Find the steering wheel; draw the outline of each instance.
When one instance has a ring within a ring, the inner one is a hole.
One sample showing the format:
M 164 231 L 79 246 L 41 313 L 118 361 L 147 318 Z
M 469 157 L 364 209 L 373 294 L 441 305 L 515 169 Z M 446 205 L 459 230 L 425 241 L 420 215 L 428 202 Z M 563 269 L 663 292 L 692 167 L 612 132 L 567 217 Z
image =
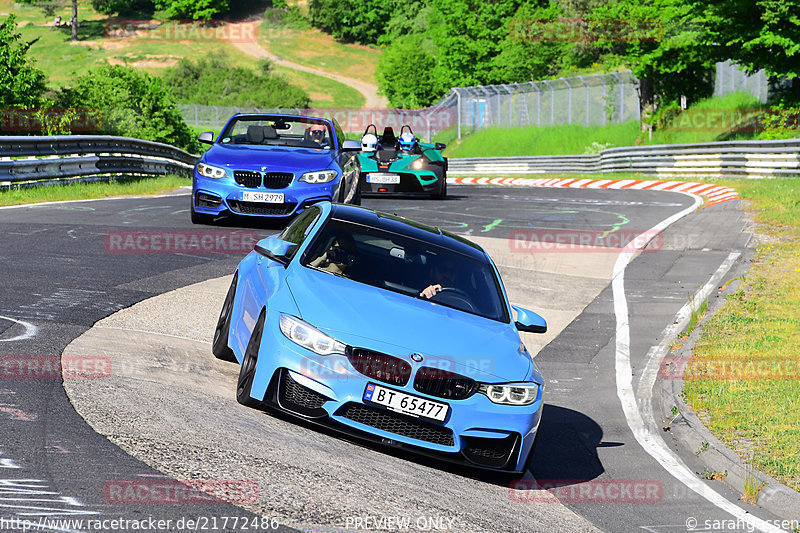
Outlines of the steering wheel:
M 443 297 L 443 301 L 453 301 L 463 303 L 465 308 L 472 312 L 476 312 L 476 308 L 469 294 L 462 289 L 450 287 L 443 287 L 432 299 L 439 299 Z

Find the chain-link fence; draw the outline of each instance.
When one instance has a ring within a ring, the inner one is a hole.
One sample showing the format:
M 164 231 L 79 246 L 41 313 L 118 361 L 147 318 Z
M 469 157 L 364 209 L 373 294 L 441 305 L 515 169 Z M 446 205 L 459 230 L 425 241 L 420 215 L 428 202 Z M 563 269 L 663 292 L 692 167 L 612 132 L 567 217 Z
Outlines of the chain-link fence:
M 637 82 L 630 71 L 603 75 L 590 75 L 514 84 L 454 88 L 432 107 L 418 110 L 374 109 L 349 110 L 345 109 L 266 109 L 217 106 L 179 105 L 184 120 L 195 127 L 219 130 L 233 113 L 288 113 L 336 118 L 346 133 L 354 134 L 361 133 L 368 124 L 376 124 L 379 130 L 388 125 L 398 129 L 404 124 L 409 124 L 417 134 L 430 139 L 439 132 L 454 128 L 459 139 L 464 132 L 493 126 L 502 127 L 540 126 L 564 124 L 602 125 L 639 119 Z
M 749 76 L 741 67 L 729 60 L 716 64 L 714 96 L 720 97 L 730 93 L 741 91 L 748 92 L 758 99 L 763 103 L 767 102 L 770 94 L 770 80 L 766 75 L 763 69 Z
M 367 125 L 374 124 L 381 130 L 388 125 L 398 130 L 403 124 L 410 124 L 417 135 L 430 139 L 439 132 L 451 129 L 458 139 L 464 134 L 488 127 L 515 127 L 572 124 L 591 126 L 640 120 L 638 81 L 630 71 L 599 75 L 587 75 L 519 83 L 453 88 L 432 107 L 418 110 L 382 109 L 266 109 L 217 106 L 179 105 L 184 120 L 195 127 L 219 130 L 233 113 L 286 113 L 336 118 L 346 133 L 355 136 L 363 132 Z M 768 78 L 762 71 L 749 76 L 736 65 L 728 61 L 716 65 L 714 96 L 719 96 L 738 91 L 748 91 L 764 103 L 773 91 L 787 82 Z
M 454 108 L 456 115 L 456 134 L 459 139 L 463 133 L 489 127 L 513 127 L 558 125 L 562 124 L 601 125 L 640 119 L 637 81 L 630 71 L 600 75 L 589 75 L 521 83 L 454 88 L 434 108 Z

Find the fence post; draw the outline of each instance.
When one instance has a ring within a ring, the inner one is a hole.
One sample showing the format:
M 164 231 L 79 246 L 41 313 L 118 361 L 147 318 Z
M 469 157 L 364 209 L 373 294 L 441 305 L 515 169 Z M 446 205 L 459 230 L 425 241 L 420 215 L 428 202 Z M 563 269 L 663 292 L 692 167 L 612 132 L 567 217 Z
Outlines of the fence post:
M 457 138 L 460 140 L 462 136 L 461 129 L 461 124 L 462 104 L 462 100 L 460 91 L 456 90 L 457 100 Z
M 589 106 L 589 86 L 583 76 L 578 76 L 578 77 L 585 87 L 585 122 L 586 126 L 589 126 L 589 113 L 590 115 Z
M 554 123 L 554 110 L 555 106 L 554 99 L 554 90 L 551 84 L 546 80 L 541 81 L 549 88 L 550 92 L 550 124 L 553 125 Z
M 572 124 L 572 87 L 569 83 L 564 77 L 559 79 L 564 82 L 567 86 L 568 90 L 568 124 Z

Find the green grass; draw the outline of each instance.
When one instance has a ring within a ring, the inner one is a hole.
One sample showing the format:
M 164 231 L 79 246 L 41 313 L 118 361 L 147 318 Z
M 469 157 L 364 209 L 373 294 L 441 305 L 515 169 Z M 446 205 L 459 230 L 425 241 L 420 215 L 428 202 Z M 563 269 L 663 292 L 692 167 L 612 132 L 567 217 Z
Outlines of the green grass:
M 63 185 L 5 189 L 0 191 L 0 206 L 5 206 L 57 201 L 78 200 L 124 196 L 139 196 L 165 194 L 175 190 L 179 187 L 191 185 L 191 178 L 172 175 L 157 177 L 142 177 L 120 178 L 107 182 L 83 183 L 74 183 Z
M 365 98 L 360 92 L 349 86 L 328 78 L 280 66 L 275 66 L 274 71 L 281 75 L 291 83 L 304 89 L 311 99 L 311 106 L 316 108 L 359 109 L 365 105 Z
M 736 125 L 743 118 L 763 109 L 764 104 L 747 92 L 736 92 L 721 97 L 702 100 L 693 105 L 670 124 L 670 126 L 654 133 L 652 139 L 648 140 L 646 144 L 672 144 L 705 142 L 723 140 L 741 140 L 754 138 L 756 134 L 751 131 L 745 131 L 741 133 L 731 133 L 731 127 Z
M 771 179 L 767 180 L 715 181 L 736 188 L 742 198 L 749 201 L 766 243 L 757 248 L 755 257 L 741 285 L 720 310 L 703 325 L 701 337 L 693 352 L 692 363 L 713 370 L 687 380 L 685 388 L 687 402 L 701 417 L 712 432 L 756 467 L 781 480 L 795 490 L 800 490 L 800 208 L 800 188 L 794 179 Z M 766 373 L 729 376 L 715 371 L 733 363 L 742 364 L 744 369 L 767 369 Z
M 632 121 L 627 123 L 602 126 L 562 125 L 539 127 L 509 128 L 486 128 L 462 137 L 461 142 L 456 141 L 454 129 L 434 135 L 434 140 L 448 144 L 445 154 L 449 157 L 529 156 L 540 155 L 559 155 L 582 154 L 588 149 L 593 149 L 593 142 L 608 147 L 633 145 L 640 130 L 639 122 Z
M 301 30 L 296 29 L 272 28 L 264 23 L 259 29 L 259 43 L 266 48 L 283 59 L 336 74 L 375 84 L 375 70 L 381 51 L 377 48 L 359 45 L 345 44 L 338 41 L 331 36 L 317 29 Z
M 24 25 L 19 30 L 26 41 L 37 40 L 32 46 L 29 55 L 47 76 L 50 84 L 55 87 L 64 86 L 87 69 L 107 62 L 129 65 L 160 76 L 166 67 L 173 65 L 181 58 L 187 58 L 195 61 L 217 50 L 222 50 L 227 54 L 232 65 L 256 68 L 259 60 L 246 54 L 227 42 L 213 39 L 185 41 L 178 39 L 152 39 L 134 36 L 121 38 L 108 35 L 108 28 L 114 28 L 115 21 L 93 10 L 90 3 L 81 2 L 79 9 L 79 41 L 72 43 L 70 29 L 65 26 L 57 29 L 50 26 L 55 16 L 45 16 L 41 9 L 5 0 L 0 0 L 0 13 L 13 12 Z M 283 30 L 277 52 L 281 55 L 289 55 L 296 50 L 296 54 L 286 58 L 333 72 L 374 82 L 374 68 L 380 53 L 377 49 L 339 43 L 317 31 Z M 276 67 L 275 71 L 283 76 L 291 83 L 303 88 L 311 98 L 313 107 L 328 108 L 361 108 L 365 104 L 363 95 L 351 87 L 327 78 L 283 67 Z M 55 11 L 66 21 L 71 13 L 69 7 Z M 159 34 L 168 37 L 175 32 L 163 31 Z

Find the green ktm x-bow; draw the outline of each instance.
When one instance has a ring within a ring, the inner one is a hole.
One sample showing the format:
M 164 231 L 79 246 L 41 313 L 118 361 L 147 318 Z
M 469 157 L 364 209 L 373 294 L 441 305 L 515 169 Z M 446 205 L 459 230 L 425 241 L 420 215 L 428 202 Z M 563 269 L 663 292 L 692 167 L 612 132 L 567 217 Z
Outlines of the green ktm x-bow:
M 427 195 L 436 199 L 445 199 L 447 192 L 446 179 L 447 159 L 440 153 L 446 146 L 441 143 L 432 144 L 419 142 L 408 125 L 402 126 L 400 138 L 396 137 L 392 127 L 386 127 L 382 135 L 378 136 L 376 125 L 370 124 L 366 129 L 361 141 L 362 149 L 359 159 L 361 170 L 361 195 Z

